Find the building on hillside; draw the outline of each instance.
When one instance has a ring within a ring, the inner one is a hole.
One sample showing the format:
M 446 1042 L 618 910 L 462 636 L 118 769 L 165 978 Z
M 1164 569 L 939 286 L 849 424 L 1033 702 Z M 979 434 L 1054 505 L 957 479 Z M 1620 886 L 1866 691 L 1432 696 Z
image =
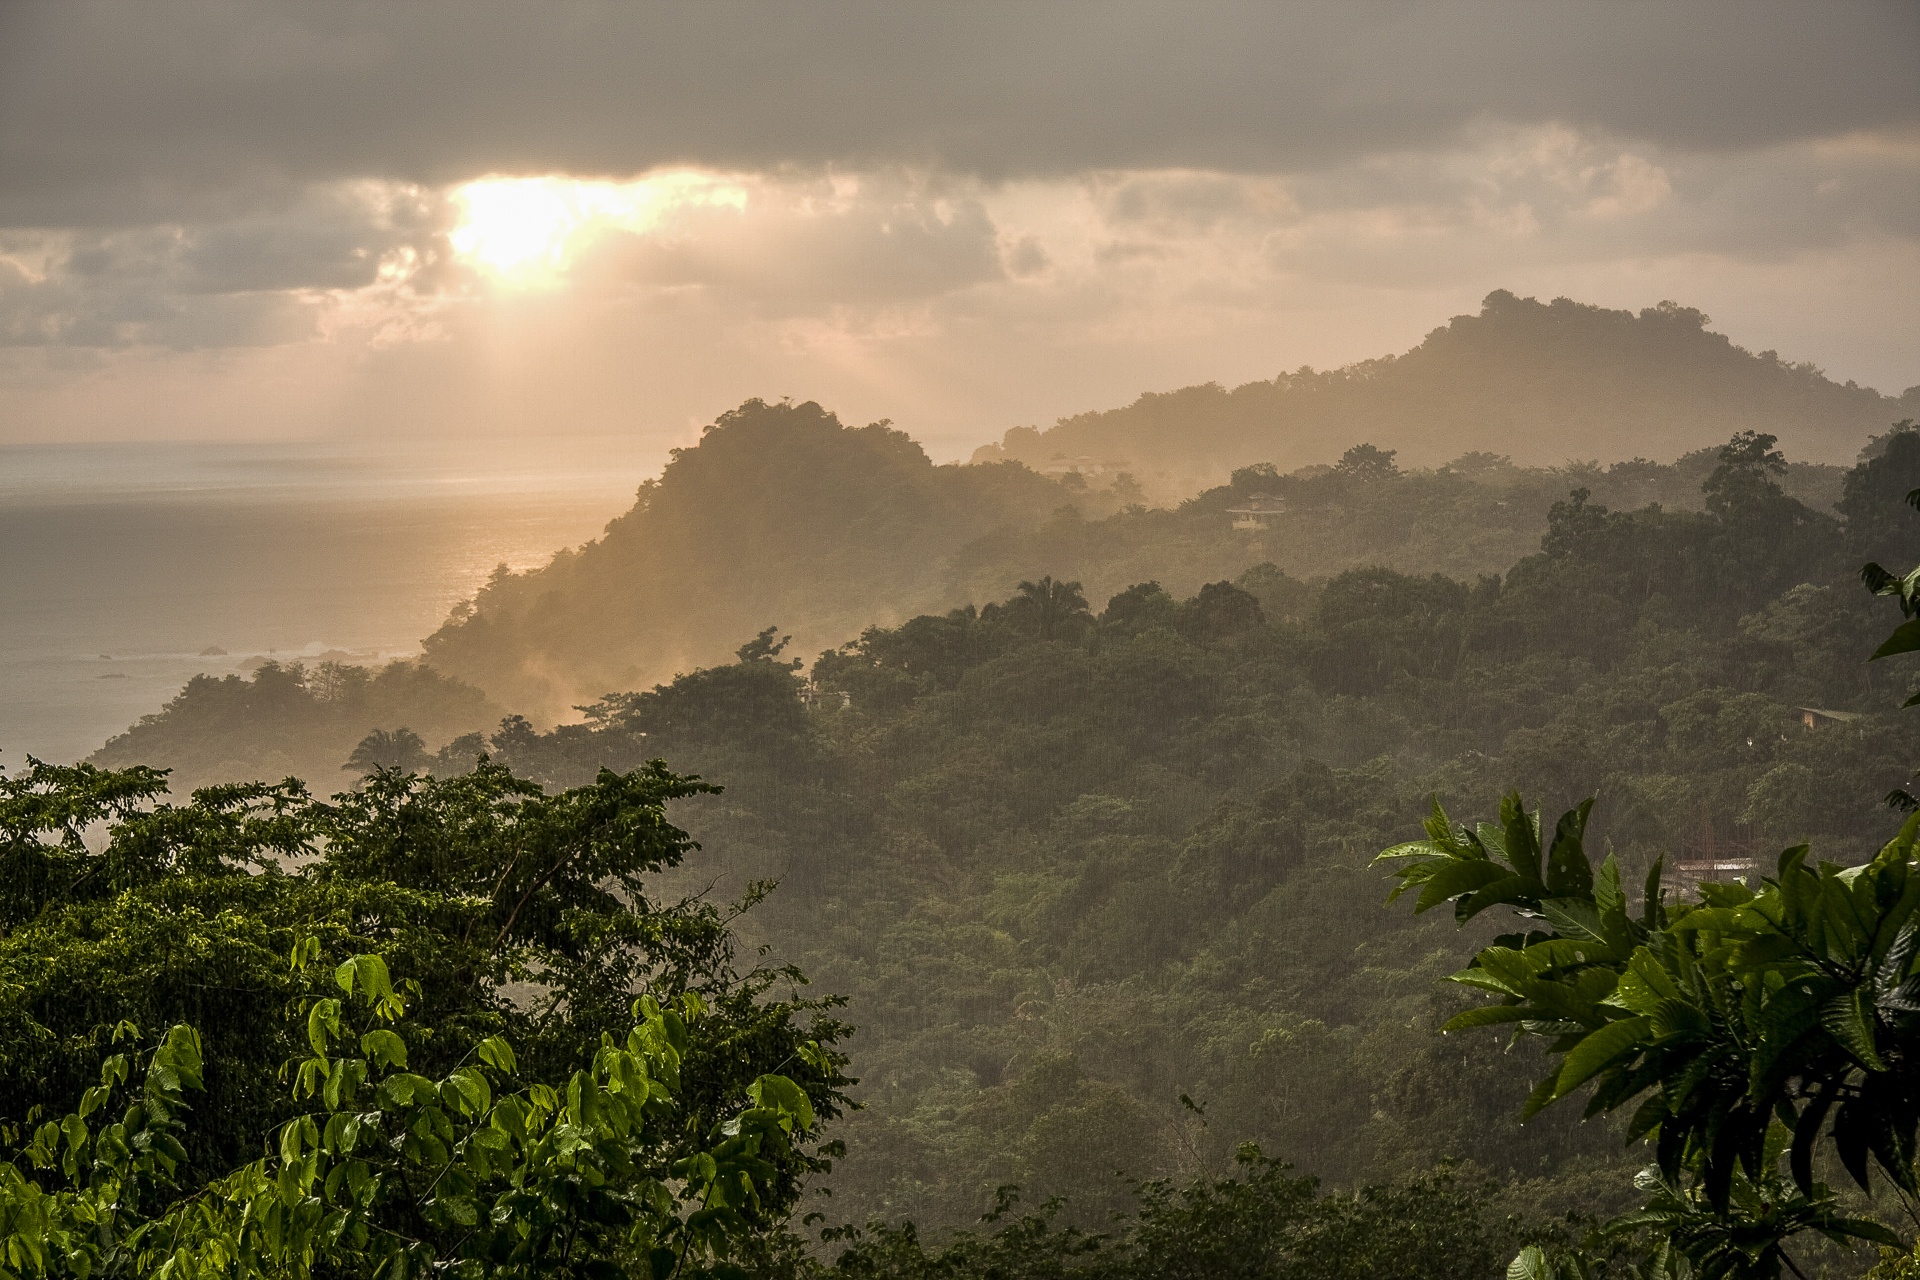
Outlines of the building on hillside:
M 1237 531 L 1264 531 L 1271 528 L 1276 520 L 1285 510 L 1284 499 L 1268 494 L 1256 494 L 1241 504 L 1227 509 L 1232 528 Z
M 1857 713 L 1808 707 L 1797 707 L 1794 712 L 1806 729 L 1816 730 L 1831 724 L 1844 724 L 1860 718 Z
M 843 709 L 850 707 L 852 698 L 849 691 L 824 689 L 810 679 L 802 683 L 799 695 L 803 705 L 812 708 L 836 706 Z
M 1700 883 L 1747 879 L 1758 869 L 1758 851 L 1750 829 L 1744 823 L 1734 822 L 1730 834 L 1722 834 L 1710 818 L 1703 817 L 1693 834 L 1683 842 L 1678 856 L 1669 862 L 1665 879 L 1667 888 L 1679 896 L 1691 897 Z
M 1757 859 L 1751 854 L 1736 854 L 1731 853 L 1713 857 L 1681 857 L 1672 862 L 1664 879 L 1666 888 L 1675 896 L 1691 897 L 1698 885 L 1704 882 L 1744 881 L 1757 870 Z

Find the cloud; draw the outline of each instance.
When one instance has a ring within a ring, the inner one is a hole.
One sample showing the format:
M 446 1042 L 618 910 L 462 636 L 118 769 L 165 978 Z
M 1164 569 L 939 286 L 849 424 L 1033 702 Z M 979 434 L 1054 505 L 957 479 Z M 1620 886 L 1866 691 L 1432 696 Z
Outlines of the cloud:
M 1708 255 L 1732 264 L 1920 240 L 1920 135 L 1792 142 L 1738 156 L 1671 151 L 1553 125 L 1477 128 L 1453 147 L 1381 154 L 1292 174 L 1240 174 L 1198 169 L 1124 170 L 998 181 L 920 170 L 731 172 L 676 168 L 625 179 L 495 178 L 443 189 L 364 179 L 314 185 L 266 209 L 206 221 L 0 234 L 0 339 L 17 344 L 207 346 L 376 336 L 382 342 L 448 338 L 469 318 L 511 311 L 528 288 L 599 309 L 633 307 L 783 325 L 781 340 L 816 347 L 834 337 L 939 332 L 944 325 L 1045 316 L 1072 331 L 1151 333 L 1285 307 L 1304 289 L 1346 286 L 1392 290 L 1470 288 L 1576 264 Z
M 1535 0 L 1295 0 L 1180 0 L 902 5 L 890 0 L 635 2 L 563 0 L 532 6 L 498 0 L 347 0 L 321 5 L 255 0 L 60 0 L 7 6 L 0 30 L 0 226 L 199 220 L 321 183 L 368 177 L 438 187 L 490 172 L 628 175 L 672 164 L 757 172 L 788 165 L 870 170 L 901 166 L 988 177 L 1051 178 L 1093 170 L 1186 168 L 1262 174 L 1338 165 L 1366 155 L 1447 146 L 1480 124 L 1548 125 L 1694 151 L 1729 151 L 1910 126 L 1920 119 L 1920 10 L 1902 0 L 1700 0 L 1686 5 Z
M 72 1 L 0 7 L 0 432 L 10 435 L 379 431 L 617 433 L 670 443 L 745 395 L 821 397 L 853 418 L 891 416 L 959 452 L 1005 429 L 1187 382 L 1243 380 L 1400 350 L 1495 287 L 1637 308 L 1670 296 L 1712 312 L 1737 339 L 1891 389 L 1920 379 L 1920 288 L 1920 10 L 1906 3 L 1556 3 L 1546 0 L 1224 3 L 741 4 L 274 3 L 156 0 L 136 6 Z
M 614 233 L 577 265 L 576 274 L 603 287 L 703 288 L 726 294 L 761 315 L 794 316 L 842 308 L 880 308 L 917 305 L 955 290 L 999 279 L 1003 274 L 994 225 L 976 191 L 896 173 L 850 178 L 739 179 L 740 204 L 688 203 L 672 208 L 641 233 Z
M 323 315 L 344 296 L 378 294 L 399 274 L 418 286 L 434 278 L 427 265 L 443 257 L 444 199 L 402 185 L 352 182 L 310 188 L 280 207 L 202 223 L 0 232 L 0 344 L 99 347 L 146 345 L 176 348 L 265 345 L 307 339 L 319 334 Z

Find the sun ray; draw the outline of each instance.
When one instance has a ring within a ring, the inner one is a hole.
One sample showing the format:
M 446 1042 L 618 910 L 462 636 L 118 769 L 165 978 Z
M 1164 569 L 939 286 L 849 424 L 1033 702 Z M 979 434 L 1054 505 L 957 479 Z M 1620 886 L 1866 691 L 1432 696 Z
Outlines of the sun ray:
M 747 189 L 735 178 L 696 171 L 667 171 L 623 183 L 558 177 L 488 177 L 463 184 L 453 194 L 461 215 L 448 239 L 458 256 L 506 283 L 529 285 L 553 281 L 563 274 L 582 246 L 594 236 L 613 230 L 641 235 L 654 229 L 673 208 L 690 205 L 746 207 Z

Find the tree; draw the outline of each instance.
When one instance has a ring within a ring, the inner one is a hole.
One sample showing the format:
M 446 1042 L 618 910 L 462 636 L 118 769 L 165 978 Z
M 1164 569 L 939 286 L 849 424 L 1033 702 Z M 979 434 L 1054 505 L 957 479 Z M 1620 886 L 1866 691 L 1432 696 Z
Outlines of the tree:
M 1269 462 L 1253 464 L 1232 470 L 1229 485 L 1236 494 L 1271 492 L 1279 486 L 1280 475 L 1275 465 Z
M 1397 476 L 1399 472 L 1394 460 L 1397 450 L 1384 450 L 1370 444 L 1362 443 L 1350 447 L 1335 466 L 1335 474 L 1366 482 L 1381 480 Z
M 1447 677 L 1465 654 L 1473 597 L 1469 587 L 1434 574 L 1422 579 L 1382 568 L 1352 569 L 1333 578 L 1322 591 L 1315 612 L 1311 659 L 1315 671 L 1328 687 L 1343 692 L 1357 693 L 1376 690 L 1399 677 Z
M 777 1068 L 797 1079 L 822 1117 L 835 1115 L 843 1082 L 832 1003 L 776 994 L 802 979 L 793 969 L 736 971 L 727 914 L 704 900 L 655 903 L 650 881 L 685 857 L 693 842 L 666 818 L 666 804 L 715 790 L 653 764 L 550 795 L 495 763 L 440 781 L 381 770 L 329 804 L 312 800 L 297 782 L 207 789 L 173 805 L 158 772 L 34 765 L 0 784 L 0 1124 L 24 1124 L 35 1107 L 57 1116 L 89 1085 L 116 1025 L 199 1027 L 210 1067 L 200 1122 L 180 1138 L 186 1155 L 177 1179 L 192 1192 L 256 1155 L 262 1136 L 289 1117 L 291 1102 L 275 1077 L 305 1035 L 283 1019 L 287 1006 L 324 998 L 332 976 L 285 958 L 309 943 L 332 955 L 376 954 L 418 983 L 410 1005 L 414 1070 L 444 1076 L 494 1035 L 509 1038 L 529 1079 L 564 1081 L 591 1065 L 603 1036 L 626 1037 L 636 997 L 649 996 L 666 1008 L 693 994 L 705 1011 L 684 1047 L 685 1087 L 676 1104 L 691 1133 L 729 1122 L 750 1081 Z M 779 1164 L 769 1193 L 784 1205 L 831 1153 L 803 1144 Z M 798 1056 L 808 1042 L 825 1047 L 811 1059 Z M 104 845 L 82 837 L 104 826 Z
M 1111 597 L 1099 620 L 1104 631 L 1133 635 L 1153 626 L 1174 627 L 1180 612 L 1180 604 L 1155 581 L 1132 585 Z
M 1592 800 L 1561 816 L 1550 842 L 1517 794 L 1508 794 L 1496 822 L 1457 827 L 1436 800 L 1425 840 L 1395 846 L 1380 856 L 1401 863 L 1394 896 L 1417 891 L 1416 912 L 1451 903 L 1462 925 L 1493 906 L 1513 909 L 1525 924 L 1482 950 L 1453 980 L 1499 1000 L 1458 1014 L 1446 1030 L 1514 1023 L 1518 1034 L 1546 1038 L 1554 1063 L 1526 1104 L 1527 1116 L 1590 1085 L 1589 1117 L 1634 1105 L 1627 1136 L 1655 1143 L 1649 1206 L 1635 1225 L 1657 1224 L 1692 1257 L 1704 1277 L 1772 1277 L 1790 1262 L 1785 1243 L 1801 1231 L 1893 1244 L 1897 1238 L 1878 1222 L 1845 1216 L 1829 1189 L 1813 1178 L 1813 1160 L 1826 1126 L 1841 1162 L 1864 1189 L 1871 1162 L 1912 1195 L 1914 1134 L 1920 1118 L 1920 977 L 1914 973 L 1920 926 L 1919 816 L 1868 866 L 1852 873 L 1832 864 L 1809 865 L 1805 845 L 1781 854 L 1778 871 L 1757 892 L 1739 884 L 1703 884 L 1699 903 L 1665 903 L 1657 862 L 1635 916 L 1611 853 L 1596 872 L 1582 843 Z M 1791 1182 L 1777 1167 L 1787 1157 Z
M 1902 554 L 1910 532 L 1901 501 L 1920 481 L 1920 428 L 1909 418 L 1893 424 L 1887 432 L 1875 438 L 1863 452 L 1861 464 L 1848 473 L 1838 509 L 1846 519 L 1849 550 L 1859 558 L 1872 561 Z
M 1017 1187 L 1003 1187 L 986 1222 L 991 1234 L 961 1233 L 937 1251 L 927 1249 L 912 1226 L 827 1231 L 828 1240 L 848 1242 L 833 1263 L 833 1275 L 913 1280 L 971 1276 L 1032 1280 L 1266 1280 L 1270 1277 L 1311 1277 L 1315 1280 L 1477 1280 L 1495 1272 L 1503 1248 L 1512 1249 L 1516 1223 L 1497 1219 L 1489 1186 L 1446 1170 L 1346 1192 L 1323 1192 L 1315 1178 L 1299 1176 L 1247 1144 L 1235 1156 L 1233 1176 L 1198 1179 L 1181 1186 L 1159 1180 L 1138 1185 L 1139 1209 L 1112 1217 L 1108 1233 L 1095 1233 L 1060 1222 L 1063 1203 L 1055 1199 L 1021 1213 Z
M 1263 624 L 1265 620 L 1258 598 L 1227 581 L 1204 584 L 1196 597 L 1183 608 L 1185 629 L 1201 640 L 1217 640 L 1248 631 Z
M 296 1006 L 309 1054 L 292 1074 L 292 1115 L 256 1144 L 269 1153 L 197 1189 L 180 1185 L 190 1094 L 200 1092 L 207 1062 L 195 1030 L 175 1025 L 139 1065 L 125 1052 L 109 1057 L 74 1111 L 40 1126 L 22 1152 L 0 1166 L 0 1249 L 10 1274 L 29 1276 L 146 1276 L 186 1278 L 484 1276 L 506 1280 L 631 1274 L 637 1265 L 657 1278 L 720 1273 L 744 1240 L 777 1227 L 779 1167 L 815 1121 L 809 1097 L 790 1078 L 770 1073 L 754 1079 L 726 1122 L 706 1129 L 684 1106 L 683 1069 L 704 1004 L 689 992 L 669 1007 L 642 996 L 627 1036 L 602 1036 L 588 1064 L 556 1078 L 525 1074 L 508 1040 L 487 1036 L 436 1080 L 409 1070 L 410 1047 L 432 1032 L 407 1018 L 408 1001 L 379 957 L 362 953 L 323 967 L 317 939 L 301 938 L 291 951 L 294 970 L 324 967 L 338 992 Z M 110 1120 L 116 1095 L 130 1104 L 118 1124 Z
M 1057 582 L 1049 575 L 1036 581 L 1022 581 L 1006 606 L 1007 617 L 1016 628 L 1043 641 L 1068 638 L 1090 623 L 1091 615 L 1080 582 Z
M 1779 481 L 1788 468 L 1773 436 L 1748 430 L 1738 433 L 1718 451 L 1718 464 L 1701 486 L 1706 506 L 1717 527 L 1711 544 L 1715 566 L 1715 594 L 1730 612 L 1745 613 L 1779 591 L 1828 571 L 1839 546 L 1838 526 L 1831 517 L 1815 511 L 1785 493 Z
M 802 665 L 801 660 L 795 659 L 778 662 L 778 656 L 792 640 L 791 635 L 775 638 L 779 627 L 770 625 L 736 650 L 736 656 L 741 663 L 764 661 L 796 669 Z
M 1583 487 L 1570 491 L 1566 500 L 1555 501 L 1549 511 L 1547 531 L 1541 540 L 1541 551 L 1551 559 L 1564 559 L 1585 539 L 1608 527 L 1611 514 L 1606 506 L 1588 503 L 1592 492 Z
M 1708 512 L 1724 518 L 1736 517 L 1783 495 L 1777 478 L 1787 473 L 1785 455 L 1775 447 L 1776 436 L 1747 430 L 1738 433 L 1718 451 L 1718 465 L 1702 486 Z
M 409 773 L 424 771 L 433 759 L 420 736 L 409 729 L 403 727 L 392 731 L 375 729 L 360 741 L 341 768 L 365 775 L 388 769 Z

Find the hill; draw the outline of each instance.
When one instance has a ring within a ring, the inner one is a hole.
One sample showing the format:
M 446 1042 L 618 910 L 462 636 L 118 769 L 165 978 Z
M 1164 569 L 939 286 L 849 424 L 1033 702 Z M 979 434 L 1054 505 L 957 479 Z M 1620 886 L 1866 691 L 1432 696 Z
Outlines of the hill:
M 848 428 L 816 404 L 769 404 L 755 400 L 719 418 L 694 448 L 676 450 L 660 477 L 642 486 L 634 508 L 608 525 L 604 537 L 527 574 L 500 573 L 424 644 L 432 666 L 480 687 L 507 705 L 539 717 L 563 716 L 571 704 L 613 690 L 636 687 L 717 659 L 774 616 L 789 619 L 807 644 L 826 645 L 872 622 L 898 620 L 942 602 L 946 558 L 971 540 L 1004 524 L 1037 522 L 1072 496 L 1060 485 L 1016 464 L 936 467 L 914 440 L 884 423 Z
M 1920 416 L 1920 386 L 1894 398 L 1852 383 L 1836 384 L 1812 364 L 1787 362 L 1773 352 L 1750 353 L 1709 328 L 1707 315 L 1666 301 L 1636 314 L 1557 299 L 1546 304 L 1501 290 L 1488 295 L 1478 315 L 1455 317 L 1410 351 L 1329 371 L 1302 370 L 1227 390 L 1213 384 L 1143 395 L 1130 407 L 1063 418 L 1050 429 L 1016 428 L 974 454 L 975 462 L 1019 460 L 1037 468 L 1128 469 L 1157 498 L 1176 498 L 1221 481 L 1235 468 L 1263 460 L 1287 469 L 1325 460 L 1359 439 L 1398 451 L 1407 462 L 1431 466 L 1468 451 L 1496 450 L 1524 464 L 1553 465 L 1571 459 L 1665 457 L 1715 444 L 1741 429 L 1774 434 L 1793 455 L 1824 463 L 1849 464 L 1864 437 L 1899 419 Z
M 1126 476 L 1048 478 L 1017 462 L 936 467 L 909 437 L 885 424 L 848 428 L 820 406 L 751 402 L 721 417 L 694 447 L 682 449 L 599 539 L 524 574 L 500 573 L 424 644 L 431 665 L 543 724 L 570 718 L 573 705 L 725 660 L 743 637 L 778 619 L 802 652 L 818 652 L 865 628 L 997 597 L 1023 579 L 1050 575 L 1078 580 L 1096 599 L 1149 579 L 1184 595 L 1267 562 L 1301 580 L 1320 579 L 1363 564 L 1468 577 L 1499 573 L 1538 543 L 1552 505 L 1575 487 L 1612 506 L 1700 507 L 1700 482 L 1715 464 L 1711 449 L 1676 460 L 1529 469 L 1492 454 L 1466 454 L 1438 468 L 1402 469 L 1389 452 L 1361 444 L 1291 474 L 1259 464 L 1172 508 L 1148 508 Z M 1839 497 L 1840 468 L 1798 463 L 1783 478 L 1788 492 L 1824 510 Z M 1253 521 L 1235 513 L 1251 502 L 1270 507 Z

